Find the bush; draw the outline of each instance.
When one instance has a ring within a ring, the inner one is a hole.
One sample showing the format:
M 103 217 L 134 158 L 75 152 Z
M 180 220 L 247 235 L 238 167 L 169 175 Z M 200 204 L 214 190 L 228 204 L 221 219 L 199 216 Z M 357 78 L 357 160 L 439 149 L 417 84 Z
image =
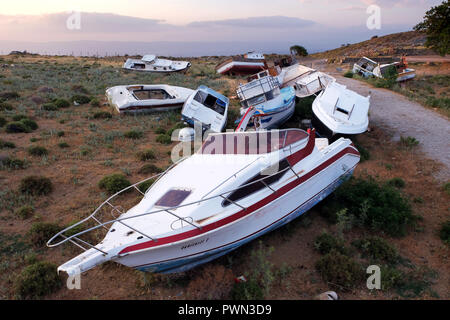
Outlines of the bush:
M 326 206 L 332 207 L 340 210 L 347 208 L 349 214 L 359 219 L 361 223 L 374 230 L 384 231 L 392 236 L 402 236 L 406 234 L 406 227 L 412 224 L 417 218 L 412 214 L 412 210 L 408 200 L 395 188 L 385 185 L 379 185 L 370 175 L 367 180 L 360 178 L 353 178 L 346 182 L 331 195 L 326 201 Z
M 102 189 L 106 190 L 109 194 L 114 194 L 130 186 L 132 184 L 121 174 L 114 174 L 106 176 L 99 181 L 98 186 Z
M 400 189 L 405 187 L 406 184 L 403 179 L 397 177 L 392 179 L 391 179 L 387 181 L 387 185 L 393 187 Z
M 132 130 L 125 132 L 124 136 L 127 138 L 132 139 L 139 139 L 143 137 L 143 133 L 144 132 L 135 130 Z
M 56 265 L 48 262 L 38 262 L 24 268 L 23 270 L 16 280 L 15 285 L 15 291 L 17 296 L 22 299 L 37 299 L 52 293 L 61 288 L 63 284 L 62 280 L 58 274 Z
M 138 189 L 143 193 L 145 193 L 151 186 L 155 181 L 154 179 L 149 179 L 151 180 L 148 180 L 142 183 L 138 186 Z
M 12 149 L 16 147 L 14 143 L 6 141 L 0 139 L 0 149 L 7 148 Z
M 0 128 L 4 126 L 7 122 L 7 121 L 4 117 L 0 117 Z
M 414 138 L 409 136 L 405 138 L 406 137 L 401 136 L 400 139 L 400 145 L 406 149 L 410 150 L 419 144 L 419 141 Z
M 338 252 L 343 254 L 347 254 L 348 251 L 343 240 L 338 239 L 334 237 L 326 232 L 324 232 L 319 236 L 317 237 L 314 243 L 315 249 L 321 253 L 322 254 L 327 254 L 334 250 Z
M 165 134 L 166 132 L 166 130 L 164 128 L 160 127 L 159 127 L 155 129 L 154 133 L 157 134 Z
M 37 129 L 38 129 L 38 127 L 37 123 L 33 120 L 26 118 L 27 119 L 22 119 L 21 121 L 22 123 L 33 131 Z
M 20 121 L 14 121 L 16 122 L 11 122 L 6 125 L 6 132 L 9 133 L 28 133 L 32 131 L 31 129 L 22 122 Z
M 443 189 L 447 195 L 450 195 L 450 182 L 447 182 L 449 183 L 445 183 L 443 186 Z M 1 140 L 0 142 L 0 149 L 1 147 Z
M 308 97 L 300 99 L 300 101 L 296 104 L 295 109 L 295 116 L 298 120 L 307 119 L 311 119 L 313 116 L 312 108 L 312 104 L 315 98 L 314 94 L 313 96 Z
M 88 96 L 82 95 L 75 95 L 71 97 L 71 100 L 74 104 L 77 103 L 81 105 L 86 104 L 88 104 L 91 100 Z
M 58 131 L 57 134 L 58 137 L 62 137 L 65 136 L 65 132 L 63 131 Z
M 347 71 L 343 76 L 347 78 L 353 78 L 353 74 L 354 75 L 352 71 Z
M 97 98 L 93 98 L 90 102 L 91 106 L 95 107 L 99 107 L 100 106 L 100 102 Z
M 448 245 L 450 245 L 450 220 L 442 224 L 439 234 L 439 235 L 442 241 Z
M 19 93 L 15 92 L 4 92 L 0 94 L 0 98 L 4 100 L 9 100 L 16 99 L 20 97 Z
M 5 102 L 1 102 L 0 100 L 0 111 L 9 110 L 13 110 L 13 106 L 10 104 Z
M 140 168 L 138 172 L 138 173 L 143 174 L 155 174 L 163 172 L 163 169 L 160 168 L 153 164 L 146 164 Z
M 157 136 L 156 141 L 159 143 L 168 145 L 172 143 L 171 138 L 171 136 L 166 134 L 161 134 Z
M 334 250 L 318 260 L 315 265 L 317 270 L 324 280 L 332 284 L 348 288 L 353 288 L 363 280 L 365 275 L 362 266 L 349 257 L 342 254 Z
M 55 104 L 51 103 L 47 103 L 43 105 L 42 106 L 41 108 L 46 111 L 54 111 L 58 110 L 58 108 Z
M 71 147 L 67 144 L 69 143 L 64 142 L 62 142 L 58 144 L 59 148 L 64 149 L 64 148 L 68 148 Z
M 36 156 L 41 156 L 48 155 L 48 150 L 45 148 L 41 146 L 33 146 L 28 149 L 28 153 L 31 155 Z
M 149 149 L 149 150 L 142 151 L 137 153 L 137 157 L 140 161 L 144 161 L 151 160 L 156 158 L 155 154 L 153 150 Z
M 254 279 L 251 279 L 245 282 L 236 283 L 233 287 L 231 291 L 231 296 L 233 300 L 260 300 L 264 299 L 264 294 L 262 289 L 258 282 Z
M 20 192 L 29 194 L 34 195 L 47 195 L 52 192 L 53 188 L 53 186 L 49 178 L 44 177 L 34 176 L 30 176 L 22 179 L 20 184 L 19 189 Z
M 94 113 L 93 117 L 95 118 L 93 119 L 107 119 L 112 118 L 112 114 L 108 112 L 102 111 Z
M 29 206 L 30 205 L 26 205 L 21 207 L 15 211 L 15 215 L 24 220 L 28 218 L 32 215 L 34 211 L 33 207 Z
M 23 160 L 6 157 L 7 158 L 1 159 L 0 160 L 0 164 L 5 167 L 11 169 L 15 170 L 20 169 L 24 169 L 25 167 L 25 163 Z
M 382 261 L 392 264 L 398 262 L 399 258 L 397 251 L 394 247 L 390 245 L 387 241 L 382 238 L 378 237 L 372 237 L 363 239 L 352 242 L 353 245 L 358 248 L 362 251 L 364 256 L 370 257 L 373 261 L 377 262 Z
M 360 161 L 361 163 L 365 161 L 370 160 L 370 152 L 364 147 L 356 141 L 353 141 L 355 146 L 359 152 L 360 154 Z
M 27 234 L 27 236 L 31 243 L 37 247 L 44 247 L 49 240 L 59 232 L 63 229 L 59 225 L 51 223 L 37 222 L 38 223 L 33 223 L 30 229 Z
M 71 105 L 70 102 L 65 99 L 57 99 L 53 102 L 54 104 L 57 108 L 66 108 L 70 106 Z
M 20 121 L 24 119 L 25 119 L 29 118 L 25 115 L 23 114 L 16 114 L 18 115 L 14 115 L 12 119 L 14 120 L 12 121 Z

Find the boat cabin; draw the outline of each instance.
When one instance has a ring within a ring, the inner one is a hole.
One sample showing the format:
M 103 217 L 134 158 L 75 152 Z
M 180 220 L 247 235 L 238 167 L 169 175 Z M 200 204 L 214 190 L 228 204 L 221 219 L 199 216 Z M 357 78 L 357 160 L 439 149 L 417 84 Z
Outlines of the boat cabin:
M 251 77 L 253 80 L 248 83 L 243 85 L 241 84 L 237 90 L 237 95 L 240 101 L 243 108 L 247 108 L 249 107 L 258 105 L 271 100 L 280 95 L 280 84 L 277 77 L 269 75 L 269 71 L 266 70 Z

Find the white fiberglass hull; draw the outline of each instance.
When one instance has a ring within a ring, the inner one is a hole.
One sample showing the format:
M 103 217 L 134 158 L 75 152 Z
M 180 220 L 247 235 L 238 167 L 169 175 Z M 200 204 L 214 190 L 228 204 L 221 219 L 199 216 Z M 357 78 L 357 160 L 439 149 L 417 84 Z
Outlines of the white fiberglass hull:
M 350 177 L 360 158 L 350 153 L 346 153 L 345 149 L 335 155 L 336 159 L 330 164 L 305 181 L 286 193 L 258 209 L 228 224 L 196 237 L 144 250 L 131 253 L 113 261 L 144 271 L 166 273 L 183 271 L 212 260 L 227 253 L 252 240 L 289 222 L 304 213 L 331 193 L 346 179 Z

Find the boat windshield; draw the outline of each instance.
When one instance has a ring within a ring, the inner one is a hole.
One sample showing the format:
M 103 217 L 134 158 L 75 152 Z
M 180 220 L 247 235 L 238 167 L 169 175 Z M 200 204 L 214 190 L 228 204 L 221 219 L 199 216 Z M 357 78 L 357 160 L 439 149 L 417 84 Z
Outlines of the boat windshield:
M 254 154 L 264 154 L 279 150 L 294 143 L 308 138 L 308 134 L 304 131 L 300 130 L 273 130 L 271 131 L 237 132 L 233 133 L 223 133 L 210 135 L 203 144 L 201 149 L 197 152 L 200 154 L 243 154 L 249 155 Z
M 221 115 L 224 115 L 226 107 L 226 103 L 216 97 L 201 90 L 199 90 L 196 95 L 195 94 L 194 100 L 200 103 L 206 107 L 213 110 Z

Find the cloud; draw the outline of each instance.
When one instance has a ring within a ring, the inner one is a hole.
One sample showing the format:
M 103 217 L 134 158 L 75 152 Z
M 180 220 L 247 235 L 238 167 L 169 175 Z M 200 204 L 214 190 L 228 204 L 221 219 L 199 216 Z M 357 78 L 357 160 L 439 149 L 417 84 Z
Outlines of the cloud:
M 244 19 L 232 19 L 212 21 L 207 21 L 193 22 L 188 25 L 188 27 L 220 27 L 249 28 L 302 28 L 310 26 L 315 24 L 315 22 L 298 18 L 293 17 L 277 16 L 269 16 L 265 17 L 252 17 Z

